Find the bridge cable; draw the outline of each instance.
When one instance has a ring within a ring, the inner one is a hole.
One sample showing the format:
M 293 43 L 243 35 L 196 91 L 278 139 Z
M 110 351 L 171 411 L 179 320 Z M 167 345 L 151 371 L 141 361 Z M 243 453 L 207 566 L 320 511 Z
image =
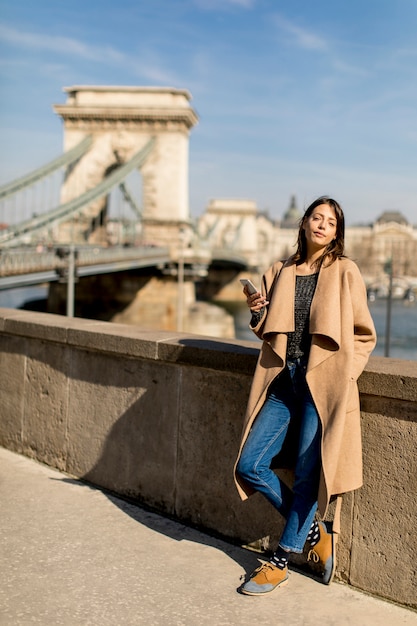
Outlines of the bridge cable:
M 142 219 L 142 212 L 131 193 L 130 192 L 127 188 L 125 182 L 120 182 L 119 187 L 122 193 L 125 200 L 131 207 L 132 208 L 139 219 Z
M 86 153 L 91 146 L 92 142 L 92 137 L 88 136 L 72 149 L 57 157 L 48 163 L 25 175 L 0 187 L 0 199 L 8 197 L 44 178 L 56 170 L 64 166 L 70 165 Z
M 115 170 L 111 174 L 95 187 L 87 191 L 80 196 L 69 201 L 44 214 L 35 217 L 13 226 L 0 232 L 0 243 L 4 244 L 10 242 L 12 246 L 27 234 L 43 228 L 52 223 L 58 224 L 70 216 L 78 213 L 86 206 L 92 202 L 105 195 L 113 188 L 121 183 L 135 167 L 141 167 L 152 150 L 156 140 L 153 136 L 144 147 L 139 151 L 126 163 Z

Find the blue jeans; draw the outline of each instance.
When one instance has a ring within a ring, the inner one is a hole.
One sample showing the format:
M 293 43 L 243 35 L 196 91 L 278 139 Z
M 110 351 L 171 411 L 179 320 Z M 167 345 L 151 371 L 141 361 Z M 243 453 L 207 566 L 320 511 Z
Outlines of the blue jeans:
M 321 423 L 305 379 L 306 363 L 299 360 L 287 363 L 287 367 L 272 383 L 266 400 L 254 423 L 243 448 L 237 468 L 239 475 L 250 485 L 265 496 L 282 515 L 286 521 L 279 545 L 288 551 L 301 553 L 317 509 L 318 488 L 321 466 Z M 291 422 L 291 428 L 296 427 L 298 446 L 294 451 L 295 471 L 295 480 L 292 490 L 279 478 L 271 468 L 271 461 L 281 450 Z

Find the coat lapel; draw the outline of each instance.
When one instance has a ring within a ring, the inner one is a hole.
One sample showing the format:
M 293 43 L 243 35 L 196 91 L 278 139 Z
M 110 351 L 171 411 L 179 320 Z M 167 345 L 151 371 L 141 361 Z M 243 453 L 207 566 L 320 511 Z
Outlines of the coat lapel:
M 263 331 L 263 339 L 270 345 L 272 349 L 281 361 L 279 365 L 282 368 L 285 364 L 286 359 L 287 333 L 293 331 L 295 328 L 294 305 L 293 305 L 295 293 L 295 272 L 296 268 L 295 264 L 288 263 L 284 265 L 281 270 L 279 277 L 274 287 L 268 310 L 268 314 Z
M 295 330 L 294 310 L 295 282 L 296 268 L 295 264 L 285 264 L 282 268 L 279 277 L 273 290 L 273 294 L 268 309 L 268 313 L 263 332 L 264 337 L 270 333 L 287 333 Z
M 312 342 L 308 369 L 310 370 L 327 358 L 340 348 L 341 340 L 340 287 L 339 266 L 336 260 L 332 265 L 322 268 L 319 275 L 316 289 L 311 307 L 310 316 L 310 333 L 312 336 Z
M 340 289 L 339 266 L 337 261 L 327 267 L 323 267 L 320 271 L 310 313 L 310 334 L 313 336 L 308 369 L 312 369 L 339 349 L 341 341 Z M 269 343 L 274 351 L 285 363 L 286 339 L 286 334 L 295 330 L 294 307 L 296 268 L 294 263 L 290 262 L 283 266 L 278 280 L 274 288 L 272 297 L 269 306 L 268 314 L 263 331 L 263 339 Z

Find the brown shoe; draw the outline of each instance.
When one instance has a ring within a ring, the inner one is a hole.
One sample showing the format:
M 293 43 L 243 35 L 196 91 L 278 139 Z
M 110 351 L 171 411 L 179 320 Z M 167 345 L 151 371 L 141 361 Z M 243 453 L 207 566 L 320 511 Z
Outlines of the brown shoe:
M 335 537 L 334 533 L 328 533 L 324 522 L 318 522 L 320 534 L 320 538 L 317 544 L 310 548 L 307 559 L 313 562 L 313 569 L 317 571 L 323 584 L 330 584 L 334 576 L 336 565 L 336 554 Z
M 241 593 L 248 595 L 261 595 L 272 591 L 277 587 L 286 585 L 288 582 L 288 568 L 281 569 L 268 562 L 265 562 L 253 572 L 249 581 L 245 583 L 241 589 Z

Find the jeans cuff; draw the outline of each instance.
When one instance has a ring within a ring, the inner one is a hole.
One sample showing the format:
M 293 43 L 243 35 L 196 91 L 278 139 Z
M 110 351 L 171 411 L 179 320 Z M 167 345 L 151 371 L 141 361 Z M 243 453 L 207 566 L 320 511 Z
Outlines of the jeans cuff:
M 302 554 L 304 549 L 304 547 L 300 549 L 298 548 L 294 548 L 284 545 L 280 542 L 279 545 L 282 549 L 288 552 L 299 554 Z

